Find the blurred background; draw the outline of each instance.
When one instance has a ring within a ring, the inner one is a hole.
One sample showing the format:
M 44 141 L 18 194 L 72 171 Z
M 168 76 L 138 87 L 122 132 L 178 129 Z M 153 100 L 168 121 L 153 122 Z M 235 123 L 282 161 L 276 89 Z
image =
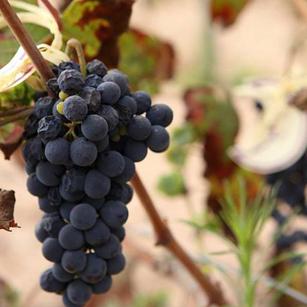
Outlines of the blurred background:
M 130 31 L 120 35 L 118 43 L 120 55 L 119 68 L 129 75 L 133 87 L 145 89 L 152 93 L 154 103 L 162 102 L 171 106 L 175 115 L 170 131 L 172 135 L 172 146 L 164 156 L 151 154 L 137 168 L 161 214 L 166 220 L 174 235 L 207 274 L 220 283 L 231 306 L 237 306 L 241 280 L 240 265 L 229 246 L 236 241 L 229 227 L 220 222 L 221 199 L 226 194 L 222 184 L 228 179 L 235 198 L 240 194 L 236 179 L 238 175 L 244 178 L 247 201 L 252 201 L 267 183 L 274 185 L 281 180 L 277 196 L 280 206 L 273 209 L 273 219 L 268 217 L 257 238 L 257 243 L 253 253 L 253 270 L 255 274 L 276 255 L 287 252 L 281 266 L 272 265 L 257 285 L 255 306 L 307 306 L 306 279 L 304 272 L 305 227 L 306 185 L 306 154 L 302 153 L 292 164 L 292 169 L 286 166 L 273 176 L 269 171 L 264 175 L 240 167 L 227 156 L 227 149 L 235 143 L 235 136 L 243 129 L 240 125 L 243 116 L 250 125 L 259 125 L 254 116 L 255 109 L 245 105 L 238 108 L 229 99 L 232 89 L 248 78 L 281 78 L 290 72 L 289 66 L 298 67 L 304 76 L 307 55 L 304 44 L 307 32 L 307 2 L 303 0 L 215 0 L 138 0 L 133 4 L 130 22 Z M 124 242 L 124 251 L 128 258 L 128 265 L 124 273 L 116 277 L 113 288 L 107 295 L 94 298 L 87 307 L 101 306 L 162 307 L 205 306 L 206 301 L 197 285 L 181 265 L 162 247 L 155 247 L 155 235 L 136 194 L 129 206 L 130 217 L 126 225 L 127 236 Z M 40 291 L 38 283 L 40 273 L 50 265 L 41 255 L 41 245 L 34 236 L 34 228 L 41 215 L 35 198 L 26 191 L 26 179 L 21 156 L 17 151 L 10 161 L 0 160 L 0 188 L 16 190 L 15 219 L 21 227 L 10 232 L 0 231 L 0 307 L 62 307 L 61 299 L 55 295 Z M 292 289 L 291 296 L 273 289 L 271 277 Z M 100 54 L 113 67 L 117 62 L 106 52 L 114 52 L 107 48 Z M 298 141 L 306 143 L 306 130 Z M 72 21 L 66 12 L 65 25 Z M 56 5 L 63 5 L 62 1 L 54 1 Z M 81 30 L 79 40 L 85 37 Z M 276 237 L 277 232 L 282 232 L 283 236 Z

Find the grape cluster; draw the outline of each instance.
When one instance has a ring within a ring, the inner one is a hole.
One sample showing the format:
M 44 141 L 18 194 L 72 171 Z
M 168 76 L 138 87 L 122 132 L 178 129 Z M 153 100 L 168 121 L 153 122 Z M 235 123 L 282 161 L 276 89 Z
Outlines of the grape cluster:
M 267 183 L 276 188 L 276 195 L 279 200 L 290 207 L 291 211 L 306 216 L 307 214 L 307 202 L 305 193 L 307 182 L 307 150 L 298 161 L 286 169 L 282 171 L 271 174 L 266 177 Z M 297 230 L 288 234 L 281 233 L 276 242 L 276 246 L 278 250 L 289 249 L 299 242 L 307 242 L 307 233 L 301 230 Z M 276 207 L 272 213 L 272 216 L 278 225 L 278 227 L 282 230 L 283 226 L 288 220 L 287 214 L 281 212 L 280 208 Z
M 271 186 L 276 186 L 277 190 L 277 197 L 282 201 L 287 204 L 292 208 L 298 211 L 303 215 L 307 215 L 307 203 L 305 194 L 305 190 L 307 183 L 307 150 L 302 157 L 298 161 L 288 168 L 282 171 L 271 174 L 266 177 L 267 181 Z
M 48 87 L 55 97 L 43 95 L 36 101 L 34 111 L 26 123 L 25 132 L 26 142 L 23 151 L 28 175 L 27 186 L 29 192 L 39 198 L 39 207 L 45 213 L 35 230 L 37 239 L 42 243 L 42 252 L 45 258 L 54 263 L 52 268 L 48 269 L 41 275 L 40 282 L 42 288 L 47 291 L 62 294 L 64 305 L 70 307 L 83 306 L 93 294 L 105 293 L 111 287 L 113 275 L 122 271 L 125 266 L 125 258 L 122 252 L 121 243 L 125 236 L 124 224 L 128 217 L 127 205 L 132 198 L 133 191 L 128 183 L 135 173 L 135 164 L 146 157 L 148 148 L 155 152 L 165 151 L 169 145 L 169 136 L 165 128 L 170 124 L 173 118 L 172 110 L 164 104 L 151 105 L 151 97 L 142 91 L 130 93 L 127 77 L 118 70 L 108 70 L 102 62 L 95 60 L 87 64 L 87 77 L 82 76 L 79 65 L 73 62 L 64 62 L 54 69 L 56 77 L 48 81 Z

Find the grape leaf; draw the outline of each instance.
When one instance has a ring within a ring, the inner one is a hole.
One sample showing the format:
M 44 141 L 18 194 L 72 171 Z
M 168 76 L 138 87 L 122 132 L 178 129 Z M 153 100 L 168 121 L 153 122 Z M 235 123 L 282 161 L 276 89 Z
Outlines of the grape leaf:
M 227 149 L 233 144 L 238 128 L 238 118 L 230 102 L 217 97 L 217 94 L 213 87 L 207 86 L 188 89 L 184 95 L 184 99 L 187 109 L 187 113 L 186 117 L 187 121 L 193 124 L 198 136 L 198 141 L 203 144 L 203 155 L 206 166 L 204 175 L 210 183 L 210 193 L 207 202 L 209 207 L 214 213 L 219 214 L 221 208 L 220 201 L 225 192 L 223 182 L 228 180 L 235 196 L 236 190 L 236 181 L 239 174 L 246 183 L 246 187 L 248 199 L 254 199 L 260 189 L 262 181 L 262 177 L 252 173 L 245 171 L 235 164 L 227 155 Z
M 63 20 L 64 28 L 63 35 L 66 40 L 72 37 L 76 38 L 83 44 L 87 60 L 97 58 L 105 62 L 108 67 L 117 67 L 119 60 L 119 54 L 118 39 L 120 35 L 128 29 L 129 22 L 132 11 L 132 6 L 135 0 L 111 0 L 107 1 L 89 0 L 76 0 L 69 5 L 63 13 Z
M 232 25 L 236 20 L 238 16 L 245 6 L 249 1 L 250 0 L 213 0 L 215 1 L 211 1 L 211 17 L 213 21 L 217 21 L 219 22 L 225 27 Z
M 0 229 L 8 230 L 9 232 L 11 227 L 18 227 L 17 223 L 14 220 L 14 214 L 15 200 L 16 202 L 15 196 L 15 192 L 11 190 L 12 191 L 2 190 L 0 188 Z
M 133 29 L 123 34 L 120 39 L 119 42 L 121 57 L 119 64 L 119 69 L 125 72 L 129 77 L 132 89 L 135 90 L 141 88 L 151 93 L 156 92 L 160 81 L 162 80 L 166 80 L 172 77 L 174 73 L 175 57 L 175 52 L 171 44 L 161 40 L 138 29 Z
M 158 189 L 163 193 L 168 196 L 175 197 L 173 196 L 178 196 L 184 194 L 185 194 L 186 190 L 184 180 L 182 174 L 176 171 L 169 174 L 160 177 L 158 184 Z

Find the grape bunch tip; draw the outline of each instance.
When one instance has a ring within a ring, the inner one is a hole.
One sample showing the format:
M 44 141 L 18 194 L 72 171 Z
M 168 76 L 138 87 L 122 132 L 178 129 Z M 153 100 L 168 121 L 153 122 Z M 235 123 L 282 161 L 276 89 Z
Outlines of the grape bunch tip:
M 93 60 L 87 64 L 87 75 L 83 78 L 78 64 L 71 61 L 61 63 L 53 68 L 56 77 L 49 80 L 47 84 L 54 97 L 41 93 L 25 126 L 23 154 L 26 162 L 25 168 L 28 175 L 27 186 L 30 193 L 38 197 L 39 208 L 45 213 L 35 229 L 36 238 L 42 243 L 42 253 L 47 260 L 53 262 L 53 266 L 41 275 L 40 284 L 45 291 L 63 295 L 63 304 L 68 307 L 84 306 L 93 294 L 103 294 L 111 288 L 113 275 L 120 273 L 124 268 L 126 263 L 121 244 L 125 236 L 124 225 L 128 218 L 127 204 L 131 201 L 134 191 L 128 183 L 135 173 L 135 163 L 144 160 L 149 149 L 155 152 L 163 152 L 168 148 L 170 140 L 166 127 L 173 121 L 173 112 L 167 105 L 161 104 L 152 105 L 151 97 L 144 91 L 130 92 L 127 76 L 115 69 L 109 71 L 100 60 Z

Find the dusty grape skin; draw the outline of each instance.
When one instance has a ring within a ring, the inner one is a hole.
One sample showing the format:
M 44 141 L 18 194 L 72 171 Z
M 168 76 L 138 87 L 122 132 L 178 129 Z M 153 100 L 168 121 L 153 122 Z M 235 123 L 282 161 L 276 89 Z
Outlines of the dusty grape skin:
M 88 166 L 89 166 L 94 163 L 97 157 L 98 151 L 97 153 L 97 148 L 95 144 L 81 137 L 76 139 L 71 143 L 70 152 L 70 156 L 72 161 L 75 165 L 83 167 Z
M 41 222 L 36 226 L 35 231 L 38 240 L 43 243 L 42 247 L 44 256 L 55 264 L 41 276 L 41 285 L 44 290 L 62 294 L 65 307 L 82 307 L 93 293 L 98 294 L 107 292 L 112 284 L 112 274 L 117 274 L 124 269 L 125 263 L 121 243 L 125 237 L 124 225 L 128 217 L 128 203 L 132 200 L 133 190 L 127 183 L 135 174 L 135 163 L 144 159 L 147 154 L 148 147 L 155 151 L 162 151 L 160 142 L 152 132 L 154 128 L 153 123 L 157 119 L 161 125 L 169 124 L 171 111 L 168 107 L 151 107 L 151 97 L 145 92 L 130 92 L 127 76 L 117 70 L 108 70 L 102 62 L 95 60 L 87 64 L 87 76 L 83 77 L 80 72 L 80 66 L 72 61 L 63 62 L 57 67 L 52 68 L 57 77 L 48 81 L 48 86 L 55 97 L 50 97 L 40 94 L 34 112 L 28 118 L 24 135 L 26 142 L 23 152 L 26 160 L 26 171 L 29 175 L 28 184 L 29 191 L 38 196 L 40 209 L 45 212 Z

